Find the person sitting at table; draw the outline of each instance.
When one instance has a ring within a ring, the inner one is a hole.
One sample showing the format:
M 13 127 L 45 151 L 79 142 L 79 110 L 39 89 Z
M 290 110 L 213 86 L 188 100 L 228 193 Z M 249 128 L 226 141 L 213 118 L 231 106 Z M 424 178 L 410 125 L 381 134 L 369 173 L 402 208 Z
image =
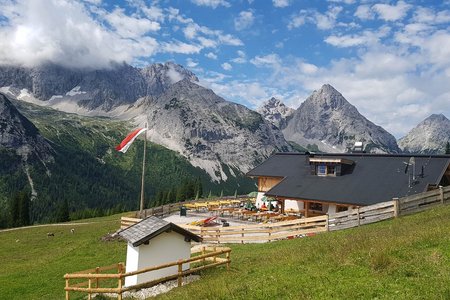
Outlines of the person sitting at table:
M 264 201 L 260 209 L 263 211 L 267 210 L 267 207 Z

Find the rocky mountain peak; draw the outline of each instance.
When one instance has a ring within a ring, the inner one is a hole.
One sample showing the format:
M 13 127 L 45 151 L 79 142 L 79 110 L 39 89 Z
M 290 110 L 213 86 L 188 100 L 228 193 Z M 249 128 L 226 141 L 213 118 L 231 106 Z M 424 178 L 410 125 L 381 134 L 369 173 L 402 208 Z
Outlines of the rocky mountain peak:
M 258 114 L 259 113 L 270 123 L 283 130 L 287 125 L 287 123 L 290 119 L 295 110 L 286 106 L 282 101 L 274 97 L 264 102 L 261 107 L 257 109 Z
M 19 155 L 26 161 L 29 157 L 34 156 L 40 160 L 47 161 L 52 160 L 51 151 L 52 153 L 52 148 L 44 138 L 40 134 L 37 128 L 25 117 L 20 113 L 6 96 L 0 93 L 0 149 L 2 148 L 15 151 Z
M 344 152 L 350 146 L 357 142 L 363 142 L 366 151 L 381 153 L 392 152 L 399 152 L 398 146 L 394 137 L 381 127 L 374 124 L 361 115 L 356 108 L 347 101 L 335 88 L 328 84 L 324 84 L 322 88 L 312 93 L 300 106 L 293 115 L 286 128 L 283 130 L 286 140 L 291 141 L 303 146 L 310 145 L 316 145 L 321 151 L 328 152 Z
M 320 106 L 321 108 L 328 109 L 334 109 L 341 108 L 347 106 L 351 106 L 351 104 L 343 97 L 341 93 L 337 91 L 334 87 L 329 84 L 325 84 L 318 90 L 313 92 L 312 95 L 304 102 L 312 102 L 316 105 Z
M 431 154 L 444 153 L 446 144 L 450 139 L 450 120 L 442 114 L 433 114 L 421 122 L 404 137 L 399 140 L 399 146 L 403 151 L 413 153 L 422 153 Z

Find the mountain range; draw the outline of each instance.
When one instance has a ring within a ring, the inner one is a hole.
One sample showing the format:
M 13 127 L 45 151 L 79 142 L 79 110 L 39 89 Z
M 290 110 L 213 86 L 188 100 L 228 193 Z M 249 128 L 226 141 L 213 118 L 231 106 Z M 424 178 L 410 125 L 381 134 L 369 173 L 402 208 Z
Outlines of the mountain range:
M 154 180 L 152 184 L 157 188 L 171 188 L 167 181 L 175 174 L 182 171 L 185 179 L 193 172 L 211 189 L 250 190 L 249 181 L 244 179 L 244 174 L 275 152 L 299 149 L 329 152 L 345 152 L 357 142 L 363 142 L 367 152 L 384 153 L 416 152 L 425 153 L 441 152 L 448 138 L 448 120 L 443 115 L 430 117 L 397 143 L 396 139 L 384 129 L 368 120 L 335 89 L 327 84 L 315 91 L 295 110 L 288 107 L 279 100 L 272 97 L 256 111 L 221 98 L 212 91 L 200 85 L 197 76 L 180 65 L 168 62 L 139 68 L 123 64 L 104 70 L 75 70 L 49 64 L 34 68 L 4 66 L 0 68 L 0 112 L 0 150 L 14 156 L 18 171 L 24 165 L 31 166 L 25 179 L 17 177 L 20 182 L 40 182 L 41 189 L 60 176 L 69 176 L 54 165 L 62 164 L 73 174 L 90 178 L 90 174 L 80 174 L 73 165 L 63 161 L 65 156 L 71 158 L 75 151 L 87 169 L 103 168 L 100 177 L 105 176 L 108 171 L 121 172 L 137 164 L 136 157 L 127 154 L 118 164 L 113 158 L 112 148 L 128 131 L 137 126 L 148 126 L 147 138 L 155 145 L 161 145 L 171 153 L 162 156 L 166 160 L 177 161 L 184 166 L 166 179 Z M 125 178 L 118 175 L 113 180 L 116 185 L 133 191 L 133 195 L 139 191 L 130 187 Z M 174 166 L 154 156 L 153 167 L 166 166 L 167 171 Z M 83 196 L 73 189 L 70 205 L 75 205 L 77 197 Z M 96 207 L 95 199 L 89 199 L 83 207 Z M 96 139 L 92 143 L 85 138 L 84 133 Z M 35 170 L 43 171 L 47 176 L 39 177 Z M 111 181 L 105 187 L 111 188 Z M 165 170 L 160 170 L 163 178 Z M 175 159 L 174 153 L 180 156 Z

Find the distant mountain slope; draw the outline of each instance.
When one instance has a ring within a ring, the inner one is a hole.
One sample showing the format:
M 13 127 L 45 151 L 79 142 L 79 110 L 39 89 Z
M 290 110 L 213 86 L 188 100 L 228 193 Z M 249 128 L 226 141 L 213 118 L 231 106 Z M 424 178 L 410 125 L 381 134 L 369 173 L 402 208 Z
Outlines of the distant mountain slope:
M 32 122 L 22 115 L 5 95 L 0 93 L 0 149 L 12 150 L 21 156 L 24 161 L 27 161 L 29 157 L 33 157 L 43 161 L 48 161 L 52 159 L 52 149 L 50 145 L 42 136 Z
M 214 180 L 225 181 L 231 176 L 235 176 L 239 173 L 244 173 L 276 151 L 287 151 L 291 149 L 284 139 L 281 132 L 263 119 L 261 115 L 241 105 L 227 101 L 217 95 L 211 90 L 202 87 L 185 78 L 176 83 L 160 96 L 153 99 L 147 98 L 128 113 L 137 115 L 136 119 L 142 124 L 148 119 L 149 125 L 149 136 L 152 141 L 165 146 L 182 154 L 195 166 L 200 167 L 208 172 Z
M 406 152 L 412 153 L 441 154 L 445 152 L 445 147 L 447 142 L 450 142 L 450 120 L 446 118 L 443 114 L 433 114 L 425 119 L 414 128 L 404 137 L 399 140 L 399 145 L 402 150 Z
M 394 137 L 381 127 L 374 124 L 361 115 L 356 108 L 352 105 L 335 89 L 331 85 L 325 84 L 320 90 L 316 91 L 303 102 L 293 115 L 287 126 L 283 131 L 286 140 L 291 141 L 303 146 L 316 144 L 321 151 L 330 152 L 344 152 L 348 146 L 352 146 L 357 141 L 363 142 L 365 146 L 366 151 L 381 153 L 396 153 L 400 151 Z
M 120 105 L 133 103 L 139 98 L 146 96 L 157 96 L 165 91 L 172 84 L 184 78 L 188 78 L 194 81 L 198 81 L 197 77 L 191 72 L 171 62 L 163 64 L 154 64 L 142 69 L 125 64 L 117 64 L 112 69 L 94 70 L 69 69 L 56 65 L 48 64 L 33 68 L 5 66 L 0 66 L 0 87 L 9 92 L 14 96 L 20 99 L 27 100 L 26 98 L 31 96 L 42 101 L 48 101 L 45 105 L 64 107 L 61 103 L 67 102 L 76 103 L 88 110 L 99 109 L 105 111 L 109 111 Z
M 257 109 L 257 112 L 261 114 L 266 120 L 280 129 L 284 129 L 287 125 L 287 124 L 295 110 L 288 107 L 278 99 L 272 97 L 272 98 L 263 103 L 262 106 Z

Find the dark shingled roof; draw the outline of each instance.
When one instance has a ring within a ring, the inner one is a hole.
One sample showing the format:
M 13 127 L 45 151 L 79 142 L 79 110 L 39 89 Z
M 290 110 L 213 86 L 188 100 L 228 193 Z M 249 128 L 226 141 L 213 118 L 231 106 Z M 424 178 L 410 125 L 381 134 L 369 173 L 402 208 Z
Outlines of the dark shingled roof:
M 450 162 L 450 156 L 436 156 L 414 155 L 416 166 L 415 170 L 416 180 L 409 188 L 408 174 L 405 174 L 405 167 L 412 155 L 367 154 L 363 153 L 353 154 L 315 154 L 314 157 L 333 158 L 343 158 L 354 162 L 352 170 L 340 176 L 323 176 L 311 175 L 309 160 L 311 154 L 293 153 L 279 153 L 272 156 L 260 165 L 246 174 L 251 177 L 283 177 L 282 181 L 264 194 L 271 196 L 343 204 L 350 204 L 363 206 L 391 200 L 395 197 L 402 197 L 426 191 L 428 184 L 439 184 L 442 177 Z M 424 177 L 420 176 L 423 165 L 424 171 Z
M 201 242 L 202 238 L 189 231 L 174 224 L 158 218 L 153 216 L 151 216 L 133 225 L 118 232 L 119 235 L 129 242 L 135 247 L 140 245 L 165 232 L 172 230 L 184 236 L 197 242 Z

